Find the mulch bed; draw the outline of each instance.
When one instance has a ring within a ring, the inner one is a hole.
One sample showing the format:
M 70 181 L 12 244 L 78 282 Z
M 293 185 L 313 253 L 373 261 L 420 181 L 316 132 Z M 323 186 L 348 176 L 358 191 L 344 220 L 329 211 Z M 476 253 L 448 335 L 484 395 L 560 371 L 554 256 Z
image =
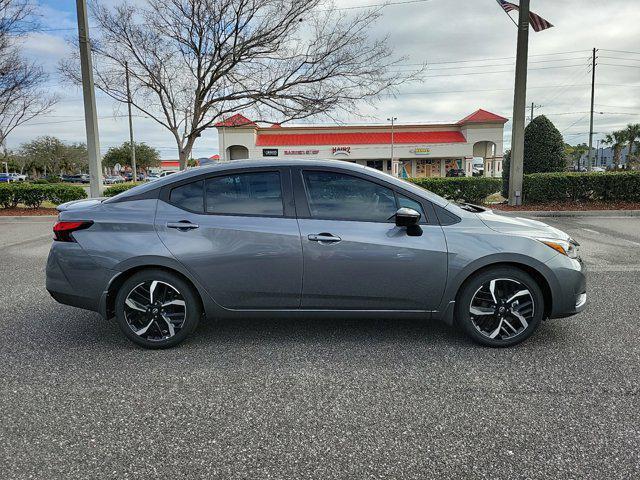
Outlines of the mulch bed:
M 598 210 L 640 210 L 640 202 L 620 202 L 616 203 L 608 202 L 564 202 L 560 203 L 528 204 L 517 206 L 510 206 L 505 203 L 490 205 L 486 207 L 496 210 L 515 211 L 575 211 Z
M 36 216 L 49 215 L 53 216 L 58 214 L 57 210 L 54 208 L 39 208 L 35 209 L 27 208 L 19 208 L 0 208 L 0 216 Z

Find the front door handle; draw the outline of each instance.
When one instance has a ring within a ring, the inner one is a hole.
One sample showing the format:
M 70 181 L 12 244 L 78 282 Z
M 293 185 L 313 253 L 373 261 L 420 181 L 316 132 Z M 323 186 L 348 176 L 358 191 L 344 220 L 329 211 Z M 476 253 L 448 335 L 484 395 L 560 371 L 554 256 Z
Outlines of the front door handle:
M 312 234 L 308 235 L 308 239 L 311 241 L 315 241 L 323 243 L 333 243 L 341 241 L 341 238 L 332 234 L 323 232 L 323 233 L 316 234 Z
M 167 228 L 170 228 L 182 230 L 186 230 L 199 228 L 199 225 L 197 224 L 192 223 L 188 221 L 182 221 L 178 222 L 169 222 L 166 224 Z

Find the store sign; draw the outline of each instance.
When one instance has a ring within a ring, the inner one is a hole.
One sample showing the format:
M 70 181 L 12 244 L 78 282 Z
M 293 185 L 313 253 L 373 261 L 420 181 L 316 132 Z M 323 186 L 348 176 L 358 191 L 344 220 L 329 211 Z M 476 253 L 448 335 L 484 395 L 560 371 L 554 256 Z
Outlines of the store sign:
M 319 151 L 318 149 L 312 149 L 308 150 L 284 150 L 284 155 L 316 155 L 320 152 Z
M 350 154 L 350 146 L 342 146 L 338 147 L 334 147 L 332 148 L 332 152 L 334 156 L 349 156 Z
M 414 155 L 421 156 L 423 156 L 430 155 L 431 151 L 430 148 L 424 147 L 417 147 L 411 151 Z
M 277 157 L 279 154 L 279 152 L 277 148 L 265 148 L 261 150 L 264 157 Z

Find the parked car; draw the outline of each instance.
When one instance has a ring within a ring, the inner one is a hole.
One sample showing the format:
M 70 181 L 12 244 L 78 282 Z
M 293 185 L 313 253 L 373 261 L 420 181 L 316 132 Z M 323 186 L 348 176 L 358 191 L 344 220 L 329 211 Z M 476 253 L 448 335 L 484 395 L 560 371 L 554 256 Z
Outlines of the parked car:
M 133 175 L 133 173 L 131 172 L 126 172 L 128 173 L 124 173 L 123 178 L 124 176 L 125 181 L 132 181 Z M 137 177 L 137 181 L 145 181 L 146 176 L 142 173 L 138 172 L 136 176 Z
M 446 174 L 447 177 L 462 177 L 466 176 L 464 169 L 450 169 Z
M 12 180 L 9 174 L 5 173 L 0 173 L 0 183 L 8 183 L 12 181 Z
M 424 320 L 437 319 L 460 326 L 469 337 L 485 346 L 511 346 L 528 338 L 545 318 L 567 317 L 586 308 L 586 283 L 577 243 L 565 233 L 542 222 L 498 215 L 478 206 L 455 204 L 415 185 L 369 168 L 345 162 L 302 160 L 254 160 L 223 163 L 182 172 L 131 189 L 109 199 L 80 200 L 61 205 L 46 269 L 46 288 L 58 302 L 100 312 L 105 318 L 115 317 L 123 333 L 136 344 L 154 349 L 176 345 L 194 332 L 201 318 L 291 317 L 308 318 L 388 317 Z
M 106 185 L 111 185 L 119 183 L 124 183 L 124 178 L 118 175 L 105 175 L 103 178 L 103 183 Z
M 11 179 L 11 181 L 25 181 L 27 180 L 27 176 L 23 174 L 15 173 L 10 173 L 8 174 Z
M 71 175 L 67 177 L 66 181 L 73 183 L 79 183 L 86 184 L 90 183 L 90 176 L 87 174 L 79 174 L 75 175 Z
M 172 174 L 177 173 L 174 171 L 169 170 L 165 171 L 162 171 L 158 173 L 152 174 L 151 174 L 147 177 L 147 181 L 154 181 L 163 178 Z
M 592 168 L 592 172 L 605 172 L 606 170 L 606 169 L 602 167 L 595 166 L 593 167 Z

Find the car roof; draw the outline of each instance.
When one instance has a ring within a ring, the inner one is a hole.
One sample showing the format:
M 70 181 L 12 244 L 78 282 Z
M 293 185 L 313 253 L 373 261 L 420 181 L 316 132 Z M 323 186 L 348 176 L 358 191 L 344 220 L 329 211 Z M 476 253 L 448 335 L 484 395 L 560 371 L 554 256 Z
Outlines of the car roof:
M 442 206 L 446 206 L 449 202 L 443 198 L 414 184 L 374 169 L 355 163 L 342 160 L 284 159 L 275 157 L 268 159 L 253 159 L 235 160 L 197 167 L 167 175 L 151 183 L 142 184 L 111 198 L 122 198 L 140 194 L 193 177 L 230 170 L 272 167 L 291 167 L 295 166 L 306 167 L 328 167 L 368 174 L 424 197 L 436 204 Z

